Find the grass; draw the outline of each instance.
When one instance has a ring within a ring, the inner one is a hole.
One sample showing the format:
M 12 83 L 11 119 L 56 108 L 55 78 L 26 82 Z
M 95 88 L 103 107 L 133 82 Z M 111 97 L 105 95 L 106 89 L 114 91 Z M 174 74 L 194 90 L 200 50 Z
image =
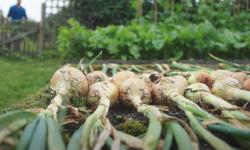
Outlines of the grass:
M 60 60 L 11 60 L 4 58 L 0 58 L 0 110 L 2 110 L 6 109 L 12 105 L 22 102 L 23 99 L 28 95 L 32 94 L 40 89 L 49 83 L 50 78 L 58 67 L 60 66 L 61 62 Z

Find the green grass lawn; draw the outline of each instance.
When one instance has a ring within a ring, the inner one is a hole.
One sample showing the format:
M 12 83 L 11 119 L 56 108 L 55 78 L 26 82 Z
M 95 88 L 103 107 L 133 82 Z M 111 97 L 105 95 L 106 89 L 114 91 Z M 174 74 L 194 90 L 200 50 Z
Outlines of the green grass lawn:
M 43 60 L 45 61 L 39 60 L 9 60 L 5 58 L 0 58 L 0 110 L 3 110 L 10 106 L 21 102 L 26 96 L 31 94 L 35 92 L 43 87 L 47 84 L 48 84 L 51 77 L 55 71 L 60 65 L 62 61 L 56 60 Z

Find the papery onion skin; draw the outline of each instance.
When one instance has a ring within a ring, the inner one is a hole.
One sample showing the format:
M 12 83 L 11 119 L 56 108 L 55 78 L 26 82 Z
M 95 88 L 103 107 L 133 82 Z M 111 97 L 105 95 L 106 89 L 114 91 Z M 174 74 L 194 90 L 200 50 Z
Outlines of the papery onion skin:
M 223 79 L 215 81 L 211 90 L 214 95 L 215 93 L 215 95 L 220 97 L 226 100 L 234 100 L 238 99 L 238 98 L 234 96 L 238 94 L 233 93 L 236 91 L 228 89 L 231 88 L 241 89 L 242 87 L 242 85 L 241 85 L 239 80 L 229 77 L 226 77 Z
M 121 71 L 117 73 L 111 78 L 111 79 L 110 81 L 115 84 L 118 88 L 119 89 L 124 81 L 127 79 L 131 78 L 136 76 L 135 73 L 134 73 L 130 71 Z
M 190 85 L 186 88 L 185 93 L 185 97 L 193 101 L 200 102 L 205 93 L 210 94 L 211 91 L 210 90 L 208 86 L 202 83 L 195 83 Z
M 159 104 L 168 105 L 172 102 L 169 99 L 169 95 L 167 94 L 170 94 L 174 92 L 179 93 L 177 94 L 183 95 L 184 93 L 185 88 L 188 86 L 188 82 L 187 81 L 184 77 L 180 76 L 176 76 L 172 77 L 164 77 L 159 80 L 159 82 L 152 85 L 152 98 L 154 102 L 154 104 Z
M 88 82 L 84 74 L 79 70 L 75 68 L 68 65 L 65 66 L 57 70 L 52 77 L 50 81 L 50 85 L 51 89 L 57 93 L 70 97 L 75 96 L 79 97 L 86 96 L 88 92 Z
M 250 78 L 248 78 L 244 81 L 243 85 L 243 89 L 247 91 L 250 91 Z
M 227 70 L 219 70 L 221 69 L 217 70 L 211 72 L 211 76 L 213 80 L 220 80 L 226 77 L 231 77 L 232 73 L 231 71 Z
M 215 96 L 214 95 L 209 92 L 211 92 L 208 86 L 204 84 L 200 83 L 195 83 L 193 84 L 192 84 L 187 87 L 184 96 L 185 94 L 185 97 L 193 101 L 198 102 L 205 102 L 213 105 L 214 107 L 219 108 L 234 108 L 234 106 L 229 103 L 230 102 L 225 101 L 219 97 Z
M 145 104 L 149 104 L 151 101 L 151 90 L 148 86 L 144 80 L 134 77 L 133 77 L 124 81 L 121 86 L 119 90 L 119 95 L 121 103 L 122 103 L 125 105 L 130 106 L 133 104 L 135 106 L 137 106 L 141 104 L 141 103 Z M 131 102 L 132 100 L 132 103 Z
M 192 74 L 191 75 L 188 80 L 188 81 L 190 84 L 197 83 L 201 83 L 205 84 L 210 87 L 212 87 L 214 81 L 210 74 L 204 71 L 198 71 L 200 72 L 196 72 Z
M 244 82 L 247 78 L 247 77 L 246 73 L 242 72 L 235 72 L 233 73 L 232 73 L 231 77 L 240 81 L 241 84 L 245 83 Z
M 232 72 L 228 70 L 216 70 L 212 72 L 211 75 L 211 76 L 213 80 L 221 80 L 225 78 L 226 77 L 230 77 L 239 81 L 241 85 L 242 84 L 244 84 L 242 83 L 246 80 L 247 76 L 246 73 L 242 72 Z
M 91 85 L 89 91 L 88 96 L 87 105 L 91 107 L 97 106 L 99 103 L 100 98 L 108 98 L 110 101 L 110 106 L 114 105 L 117 102 L 118 98 L 118 88 L 112 83 L 108 81 L 103 81 L 101 82 L 97 82 Z
M 106 81 L 108 80 L 108 77 L 104 72 L 100 71 L 94 71 L 86 75 L 87 81 L 88 79 L 89 86 L 91 86 L 93 84 L 97 82 Z

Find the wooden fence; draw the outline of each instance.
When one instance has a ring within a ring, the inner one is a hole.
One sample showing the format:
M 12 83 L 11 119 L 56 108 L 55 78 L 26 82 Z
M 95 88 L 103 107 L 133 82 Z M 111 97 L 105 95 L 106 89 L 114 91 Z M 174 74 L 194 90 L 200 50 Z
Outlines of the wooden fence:
M 39 55 L 42 48 L 41 44 L 42 45 L 40 37 L 40 24 L 32 22 L 25 22 L 27 23 L 19 22 L 6 22 L 0 24 L 0 55 L 8 55 L 12 54 L 23 55 L 31 56 L 33 57 Z
M 45 0 L 45 3 L 41 3 L 41 22 L 37 23 L 28 21 L 29 22 L 8 22 L 0 13 L 0 55 L 10 55 L 14 54 L 30 56 L 34 57 L 39 56 L 44 49 L 50 49 L 55 48 L 56 36 L 57 27 L 61 25 L 57 23 L 57 20 L 53 20 L 53 15 L 56 15 L 57 12 L 59 12 L 69 4 L 69 0 Z

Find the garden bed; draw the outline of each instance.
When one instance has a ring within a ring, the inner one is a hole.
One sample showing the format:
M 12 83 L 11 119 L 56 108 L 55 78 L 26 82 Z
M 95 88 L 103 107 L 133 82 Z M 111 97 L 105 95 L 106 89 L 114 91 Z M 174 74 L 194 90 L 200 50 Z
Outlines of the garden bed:
M 137 112 L 135 109 L 127 107 L 121 106 L 121 104 L 116 104 L 109 110 L 108 117 L 115 128 L 119 130 L 135 136 L 140 136 L 146 132 L 148 123 L 148 119 L 142 114 Z M 45 108 L 50 102 L 54 95 L 50 91 L 49 85 L 40 90 L 36 93 L 27 97 L 22 103 L 18 103 L 10 107 L 8 110 L 22 109 L 31 108 L 36 108 L 40 107 Z M 112 63 L 119 64 L 119 67 L 123 68 L 124 67 L 129 68 L 135 65 L 138 67 L 146 67 L 152 70 L 159 71 L 155 64 L 150 64 L 150 61 L 127 61 L 125 62 L 113 60 L 109 61 L 104 60 L 100 60 L 92 65 L 94 69 L 100 70 L 103 66 L 103 64 Z M 188 120 L 184 112 L 174 105 L 169 105 L 171 106 L 161 107 L 161 111 L 171 116 L 173 116 L 183 120 L 188 123 Z M 65 140 L 68 141 L 71 136 L 80 126 L 83 120 L 77 123 L 68 124 L 63 127 L 64 135 Z M 206 67 L 219 68 L 216 66 L 214 61 L 209 61 L 197 60 L 195 61 L 187 61 L 191 64 L 195 64 L 199 63 L 202 66 Z M 235 140 L 231 137 L 223 135 L 218 133 L 214 133 L 214 134 L 228 143 L 234 147 L 239 147 Z M 199 104 L 203 109 L 219 117 L 219 111 L 214 111 L 215 109 L 211 106 L 204 104 Z M 213 149 L 209 144 L 200 138 L 199 139 L 199 143 L 200 149 L 208 150 Z M 237 102 L 236 105 L 242 107 L 246 103 L 241 102 Z M 79 104 L 84 104 L 84 102 L 80 103 L 74 103 L 74 101 L 70 101 L 74 104 L 72 105 L 79 107 Z M 236 61 L 244 64 L 250 62 L 247 60 Z M 154 61 L 154 63 L 164 64 L 166 61 Z M 246 110 L 250 111 L 250 105 L 247 105 Z M 172 149 L 177 149 L 175 143 L 172 147 Z M 110 74 L 112 74 L 112 71 L 108 72 Z M 186 60 L 182 62 L 187 62 Z

